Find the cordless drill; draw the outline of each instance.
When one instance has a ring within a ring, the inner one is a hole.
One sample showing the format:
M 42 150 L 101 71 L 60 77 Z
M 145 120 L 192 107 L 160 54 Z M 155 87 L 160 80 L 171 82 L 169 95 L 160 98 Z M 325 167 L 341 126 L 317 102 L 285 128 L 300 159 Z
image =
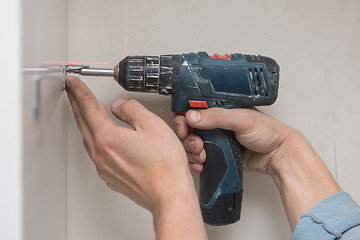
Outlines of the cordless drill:
M 216 107 L 230 109 L 274 104 L 278 94 L 279 80 L 279 66 L 276 61 L 268 57 L 251 55 L 244 55 L 239 53 L 222 55 L 216 54 L 210 56 L 205 52 L 172 55 L 150 56 L 128 56 L 117 64 L 114 69 L 107 69 L 91 68 L 87 66 L 68 68 L 68 72 L 91 76 L 112 76 L 125 90 L 139 92 L 149 92 L 172 96 L 171 105 L 173 112 L 184 113 L 190 109 L 203 109 Z M 234 132 L 222 129 L 205 130 L 195 129 L 195 133 L 202 138 L 207 157 L 200 178 L 199 198 L 204 222 L 211 225 L 224 225 L 237 222 L 240 218 L 243 191 L 241 146 L 235 137 Z

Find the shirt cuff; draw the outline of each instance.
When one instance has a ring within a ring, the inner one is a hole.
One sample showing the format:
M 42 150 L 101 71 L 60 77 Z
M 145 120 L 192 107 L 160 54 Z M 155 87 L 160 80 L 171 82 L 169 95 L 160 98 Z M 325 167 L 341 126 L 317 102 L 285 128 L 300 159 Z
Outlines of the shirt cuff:
M 328 197 L 319 203 L 307 213 L 301 216 L 300 220 L 295 229 L 292 236 L 292 240 L 321 239 L 336 239 L 341 237 L 342 233 L 356 226 L 360 225 L 360 207 L 351 199 L 350 195 L 344 192 L 339 192 Z

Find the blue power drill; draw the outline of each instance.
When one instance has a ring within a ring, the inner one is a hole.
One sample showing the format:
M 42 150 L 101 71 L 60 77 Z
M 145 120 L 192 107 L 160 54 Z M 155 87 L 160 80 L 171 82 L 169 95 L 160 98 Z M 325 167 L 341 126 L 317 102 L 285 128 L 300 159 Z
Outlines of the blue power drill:
M 69 68 L 67 72 L 91 76 L 112 76 L 125 90 L 139 92 L 151 92 L 172 96 L 172 112 L 184 113 L 190 109 L 203 109 L 217 107 L 230 109 L 274 104 L 278 94 L 279 82 L 279 66 L 276 61 L 268 57 L 251 55 L 244 55 L 239 53 L 222 55 L 216 54 L 210 56 L 205 52 L 172 55 L 150 56 L 129 56 L 124 59 L 112 69 L 89 68 L 89 66 L 73 67 Z M 221 129 L 205 130 L 195 129 L 195 133 L 203 139 L 207 158 L 200 178 L 199 198 L 204 222 L 211 225 L 224 225 L 237 222 L 240 218 L 243 191 L 241 146 L 232 131 Z

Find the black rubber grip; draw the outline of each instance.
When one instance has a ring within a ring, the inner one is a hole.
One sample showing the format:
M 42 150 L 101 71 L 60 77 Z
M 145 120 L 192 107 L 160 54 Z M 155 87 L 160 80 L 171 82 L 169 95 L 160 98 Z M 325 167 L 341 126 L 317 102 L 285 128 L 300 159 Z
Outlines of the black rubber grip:
M 207 158 L 204 164 L 204 169 L 200 176 L 199 198 L 201 205 L 201 209 L 203 217 L 205 223 L 212 225 L 225 225 L 234 223 L 240 219 L 242 196 L 242 169 L 241 146 L 236 139 L 234 133 L 231 131 L 221 129 L 207 130 L 202 130 L 196 129 L 195 133 L 199 135 L 203 140 Z
M 225 174 L 228 169 L 228 165 L 224 156 L 223 149 L 218 145 L 214 143 L 210 142 L 204 142 L 204 147 L 207 156 L 207 160 L 205 161 L 203 171 L 200 176 L 200 184 L 199 199 L 201 203 L 208 203 L 214 195 L 216 191 L 219 187 L 222 180 Z

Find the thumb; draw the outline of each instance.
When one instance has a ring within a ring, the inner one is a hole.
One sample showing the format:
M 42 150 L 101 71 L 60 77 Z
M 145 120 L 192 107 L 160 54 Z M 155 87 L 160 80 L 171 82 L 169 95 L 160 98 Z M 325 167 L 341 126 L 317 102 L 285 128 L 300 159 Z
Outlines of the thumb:
M 252 129 L 254 116 L 258 111 L 254 109 L 230 109 L 214 108 L 210 108 L 205 110 L 189 110 L 186 114 L 186 121 L 188 125 L 194 128 L 203 129 L 211 129 L 220 128 L 234 131 L 238 133 L 246 133 L 250 127 Z
M 129 100 L 129 101 L 122 99 L 118 99 L 112 103 L 111 108 L 112 113 L 119 119 L 130 125 L 135 129 L 141 128 L 145 128 L 146 126 L 146 119 L 147 119 L 150 112 L 142 105 L 137 101 L 135 100 Z
M 282 142 L 288 134 L 291 128 L 279 121 L 253 108 L 231 109 L 212 108 L 204 110 L 191 110 L 186 113 L 186 120 L 188 125 L 194 128 L 203 129 L 211 129 L 220 128 L 230 130 L 235 132 L 237 140 L 245 147 L 253 151 L 261 153 L 266 153 L 272 150 Z

